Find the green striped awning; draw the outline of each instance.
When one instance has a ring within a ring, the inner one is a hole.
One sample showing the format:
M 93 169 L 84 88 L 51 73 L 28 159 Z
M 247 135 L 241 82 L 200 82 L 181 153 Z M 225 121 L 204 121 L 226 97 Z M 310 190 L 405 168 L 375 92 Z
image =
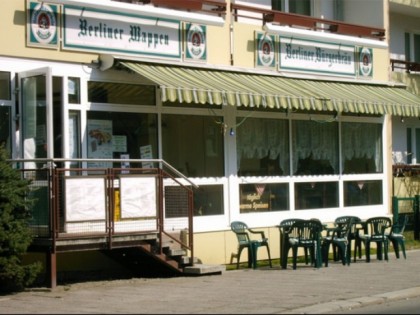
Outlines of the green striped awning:
M 159 65 L 146 64 L 123 61 L 122 65 L 154 82 L 160 87 L 162 95 L 162 101 L 223 105 L 254 107 L 264 107 L 284 109 L 318 110 L 368 114 L 388 114 L 398 116 L 420 116 L 420 98 L 401 87 L 393 87 L 380 85 L 333 82 L 287 78 L 274 75 L 262 75 L 250 73 Z

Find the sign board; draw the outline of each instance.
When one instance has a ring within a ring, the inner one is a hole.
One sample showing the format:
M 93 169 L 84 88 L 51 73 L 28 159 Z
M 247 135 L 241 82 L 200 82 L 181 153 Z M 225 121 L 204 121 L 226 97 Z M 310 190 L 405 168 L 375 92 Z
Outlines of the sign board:
M 63 5 L 63 49 L 92 51 L 92 52 L 115 53 L 146 56 L 164 58 L 181 58 L 181 21 L 141 16 L 134 14 L 127 14 L 71 5 Z
M 288 37 L 279 37 L 279 71 L 307 72 L 321 74 L 327 74 L 345 76 L 356 76 L 355 50 L 355 46 L 330 43 L 325 43 L 317 41 L 312 41 Z

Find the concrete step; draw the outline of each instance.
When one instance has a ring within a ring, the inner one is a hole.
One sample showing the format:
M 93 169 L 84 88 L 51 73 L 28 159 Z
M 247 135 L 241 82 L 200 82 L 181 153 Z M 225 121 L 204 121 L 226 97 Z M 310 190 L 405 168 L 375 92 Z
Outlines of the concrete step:
M 210 275 L 215 275 L 222 274 L 223 271 L 226 271 L 226 266 L 222 265 L 217 265 L 199 264 L 195 264 L 192 266 L 188 266 L 184 267 L 184 274 L 193 276 Z

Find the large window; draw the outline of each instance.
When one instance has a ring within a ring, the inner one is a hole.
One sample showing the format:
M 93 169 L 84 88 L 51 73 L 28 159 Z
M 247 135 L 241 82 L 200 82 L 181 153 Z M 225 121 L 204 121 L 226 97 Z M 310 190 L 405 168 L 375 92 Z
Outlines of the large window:
M 310 120 L 308 121 L 292 121 L 293 173 L 295 175 L 318 175 L 339 174 L 339 141 L 338 137 L 339 131 L 337 122 L 319 122 Z
M 211 116 L 179 115 L 174 115 L 166 114 L 162 116 L 162 141 L 163 159 L 187 177 L 206 178 L 222 177 L 224 173 L 224 131 L 221 117 Z M 194 216 L 223 215 L 224 211 L 223 185 L 216 184 L 210 185 L 200 184 L 198 189 L 194 189 Z M 173 203 L 166 205 L 166 217 L 177 217 L 185 215 L 185 208 Z
M 205 116 L 181 115 L 171 115 L 167 114 L 162 116 L 162 137 L 163 159 L 170 164 L 187 177 L 222 177 L 224 174 L 224 146 L 223 141 L 224 134 L 221 129 L 222 121 L 221 117 Z
M 342 150 L 343 172 L 345 174 L 381 173 L 383 171 L 382 146 L 382 124 L 368 123 L 344 122 L 342 125 Z

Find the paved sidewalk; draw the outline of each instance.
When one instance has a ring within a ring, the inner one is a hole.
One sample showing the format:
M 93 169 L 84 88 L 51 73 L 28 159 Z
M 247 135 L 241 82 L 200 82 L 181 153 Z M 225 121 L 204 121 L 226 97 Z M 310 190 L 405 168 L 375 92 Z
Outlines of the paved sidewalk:
M 287 270 L 283 270 L 278 266 L 256 269 L 243 269 L 232 271 L 226 271 L 219 275 L 195 277 L 184 277 L 164 279 L 139 279 L 90 282 L 58 287 L 52 290 L 45 288 L 35 289 L 13 295 L 0 296 L 0 313 L 6 314 L 77 313 L 103 314 L 107 313 L 190 314 L 206 313 L 221 314 L 246 313 L 251 314 L 284 313 L 291 314 L 308 313 L 315 314 L 337 312 L 342 309 L 355 308 L 363 305 L 379 303 L 395 299 L 402 299 L 412 297 L 420 297 L 420 251 L 407 251 L 407 259 L 396 259 L 394 253 L 390 253 L 390 262 L 376 260 L 374 256 L 369 264 L 361 260 L 343 267 L 340 263 L 330 262 L 329 267 L 317 269 L 299 264 L 297 270 L 292 270 L 290 264 Z

